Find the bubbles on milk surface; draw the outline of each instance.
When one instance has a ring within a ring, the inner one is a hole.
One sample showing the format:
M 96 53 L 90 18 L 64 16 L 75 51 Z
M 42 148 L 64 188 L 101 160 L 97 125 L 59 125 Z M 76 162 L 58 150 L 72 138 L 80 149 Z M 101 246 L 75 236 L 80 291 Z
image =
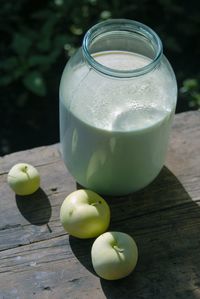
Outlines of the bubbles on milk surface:
M 161 121 L 166 115 L 166 111 L 159 110 L 153 107 L 148 107 L 144 108 L 144 107 L 140 109 L 135 109 L 124 111 L 117 116 L 112 123 L 112 130 L 122 131 L 123 130 L 128 130 L 126 131 L 133 130 L 137 130 L 145 128 L 150 126 L 157 122 Z
M 171 112 L 171 108 L 168 105 L 168 99 L 170 95 L 164 93 L 165 88 L 163 88 L 164 80 L 153 71 L 143 76 L 135 77 L 134 80 L 130 79 L 125 79 L 121 80 L 117 78 L 112 78 L 101 76 L 94 72 L 91 73 L 90 80 L 83 80 L 81 90 L 75 94 L 75 98 L 70 108 L 71 112 L 83 121 L 100 129 L 122 131 L 137 130 L 145 128 L 155 124 L 160 121 Z M 100 54 L 95 54 L 95 59 L 100 63 L 106 66 L 114 69 L 123 70 L 139 68 L 148 64 L 151 60 L 148 58 L 137 54 L 125 52 L 103 52 Z
M 150 62 L 151 62 L 151 59 L 135 53 L 120 51 L 102 51 L 104 52 L 95 53 L 93 56 L 96 61 L 105 66 L 116 70 L 124 70 L 124 71 L 128 70 L 132 70 L 144 67 L 146 65 Z

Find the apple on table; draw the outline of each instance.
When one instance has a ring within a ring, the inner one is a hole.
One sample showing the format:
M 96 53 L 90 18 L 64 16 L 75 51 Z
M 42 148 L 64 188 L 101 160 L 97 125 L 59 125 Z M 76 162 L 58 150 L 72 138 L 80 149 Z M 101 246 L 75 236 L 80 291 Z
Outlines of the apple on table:
M 73 192 L 66 197 L 62 204 L 60 211 L 60 219 L 63 226 L 66 231 L 72 236 L 85 239 L 86 238 L 92 238 L 96 237 L 106 231 L 109 225 L 110 221 L 110 208 L 106 202 L 101 196 L 94 192 L 90 190 L 81 189 Z
M 92 246 L 91 253 L 92 262 L 95 272 L 101 277 L 107 280 L 115 280 L 120 279 L 129 275 L 134 269 L 137 263 L 138 257 L 138 251 L 137 246 L 133 238 L 129 235 L 123 232 L 111 231 L 100 235 L 94 242 Z
M 18 195 L 29 195 L 37 191 L 40 186 L 40 176 L 38 171 L 35 167 L 30 164 L 26 163 L 16 163 L 10 170 L 7 177 L 7 181 L 12 190 Z

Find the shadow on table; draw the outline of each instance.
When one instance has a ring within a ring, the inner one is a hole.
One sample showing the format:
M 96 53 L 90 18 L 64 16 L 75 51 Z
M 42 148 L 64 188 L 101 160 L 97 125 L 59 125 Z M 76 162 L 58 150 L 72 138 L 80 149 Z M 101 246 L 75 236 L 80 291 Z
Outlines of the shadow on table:
M 47 224 L 48 223 L 51 216 L 51 207 L 50 202 L 45 192 L 40 188 L 34 193 L 30 195 L 24 196 L 22 196 L 16 195 L 16 203 L 19 210 L 25 219 L 31 223 L 32 224 L 36 225 L 40 225 Z
M 91 260 L 91 248 L 94 241 L 94 239 L 79 239 L 74 237 L 70 235 L 69 238 L 69 242 L 72 250 L 74 254 L 80 262 L 82 264 L 91 272 L 95 275 L 97 275 L 96 274 L 93 268 Z
M 164 167 L 160 174 L 151 185 L 140 191 L 125 197 L 106 198 L 111 210 L 111 222 L 109 230 L 122 231 L 131 235 L 136 241 L 139 251 L 139 259 L 135 271 L 129 276 L 123 279 L 115 281 L 108 281 L 100 279 L 103 292 L 108 299 L 125 298 L 130 299 L 132 298 L 137 299 L 141 298 L 146 299 L 169 299 L 181 298 L 192 299 L 199 298 L 200 276 L 199 272 L 200 266 L 199 250 L 200 242 L 200 210 L 197 204 L 193 201 L 176 176 L 165 167 Z M 90 241 L 75 240 L 71 238 L 70 242 L 73 252 L 79 260 L 87 269 L 93 273 L 90 256 L 91 247 L 94 240 Z

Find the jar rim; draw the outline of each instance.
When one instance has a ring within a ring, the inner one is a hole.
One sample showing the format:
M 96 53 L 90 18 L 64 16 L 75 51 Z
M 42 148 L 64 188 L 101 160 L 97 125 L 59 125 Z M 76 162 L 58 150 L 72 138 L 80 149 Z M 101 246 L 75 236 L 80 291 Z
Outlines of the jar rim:
M 148 26 L 142 23 L 133 20 L 127 19 L 109 19 L 109 20 L 98 23 L 89 29 L 86 33 L 83 39 L 82 49 L 84 57 L 91 67 L 103 74 L 108 75 L 113 77 L 126 78 L 134 77 L 143 75 L 149 72 L 156 67 L 157 64 L 159 63 L 163 53 L 163 48 L 162 43 L 158 35 Z M 127 70 L 120 70 L 111 68 L 104 65 L 98 62 L 92 55 L 89 48 L 94 39 L 103 34 L 107 32 L 111 32 L 114 31 L 125 31 L 131 33 L 136 33 L 146 38 L 154 44 L 155 56 L 148 64 L 140 68 L 133 69 Z

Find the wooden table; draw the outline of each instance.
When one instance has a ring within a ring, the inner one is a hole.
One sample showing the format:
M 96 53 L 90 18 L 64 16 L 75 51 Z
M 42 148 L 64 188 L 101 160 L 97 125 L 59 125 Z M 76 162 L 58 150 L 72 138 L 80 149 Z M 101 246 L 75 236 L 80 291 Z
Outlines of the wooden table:
M 134 299 L 170 299 L 177 298 L 191 299 L 200 298 L 200 209 L 199 205 L 200 197 L 200 113 L 196 111 L 176 115 L 174 123 L 166 165 L 156 180 L 147 188 L 130 196 L 114 198 L 106 198 L 111 208 L 112 217 L 110 230 L 122 231 L 132 235 L 138 244 L 139 252 L 139 259 L 135 271 L 128 277 L 118 281 L 106 281 L 96 276 L 91 266 L 90 250 L 93 240 L 80 240 L 69 236 L 64 231 L 59 220 L 59 214 L 61 203 L 68 194 L 77 188 L 75 181 L 67 171 L 60 157 L 59 150 L 59 145 L 46 146 L 16 153 L 0 158 L 0 299 L 29 299 L 33 298 L 72 299 L 100 299 L 104 298 L 115 299 L 121 298 Z M 23 161 L 30 163 L 37 167 L 41 175 L 41 189 L 33 195 L 28 197 L 18 197 L 12 192 L 6 182 L 8 172 L 12 165 Z

